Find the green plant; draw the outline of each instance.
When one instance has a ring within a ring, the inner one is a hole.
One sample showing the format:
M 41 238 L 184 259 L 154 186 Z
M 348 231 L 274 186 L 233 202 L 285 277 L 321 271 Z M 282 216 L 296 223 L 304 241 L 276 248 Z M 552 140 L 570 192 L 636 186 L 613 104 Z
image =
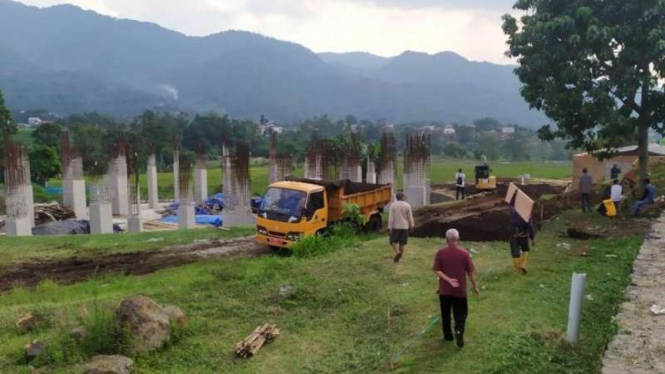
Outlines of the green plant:
M 367 217 L 363 214 L 359 205 L 357 204 L 345 204 L 343 207 L 342 217 L 344 221 L 349 223 L 358 229 L 365 225 L 367 222 Z
M 294 256 L 302 258 L 313 257 L 334 252 L 353 243 L 355 239 L 356 230 L 353 224 L 349 223 L 343 223 L 335 226 L 328 235 L 316 235 L 304 237 L 294 244 L 291 250 Z

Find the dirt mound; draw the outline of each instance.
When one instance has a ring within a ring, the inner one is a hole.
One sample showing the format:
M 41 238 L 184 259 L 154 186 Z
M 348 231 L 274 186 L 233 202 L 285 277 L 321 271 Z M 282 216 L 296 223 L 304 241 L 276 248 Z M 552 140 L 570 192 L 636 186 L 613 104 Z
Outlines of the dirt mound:
M 480 194 L 459 204 L 447 206 L 432 206 L 419 209 L 414 212 L 414 217 L 416 224 L 413 233 L 413 237 L 443 237 L 448 229 L 454 228 L 458 230 L 462 238 L 467 241 L 501 241 L 509 239 L 509 222 L 510 218 L 508 205 L 504 200 L 507 190 L 507 186 L 500 186 L 494 193 Z M 545 221 L 553 217 L 568 205 L 568 198 L 560 193 L 564 192 L 562 187 L 543 184 L 519 186 L 524 192 L 536 201 L 533 212 L 533 220 L 537 227 Z M 556 195 L 548 200 L 537 200 L 544 195 Z
M 247 237 L 238 239 L 200 243 L 182 246 L 174 246 L 161 250 L 118 254 L 95 258 L 86 259 L 72 258 L 60 261 L 34 262 L 17 264 L 9 268 L 0 268 L 0 291 L 7 291 L 18 286 L 33 287 L 39 284 L 43 279 L 49 279 L 62 284 L 71 284 L 87 280 L 92 277 L 108 274 L 142 275 L 152 273 L 162 269 L 196 262 L 206 258 L 237 257 L 250 257 L 268 253 L 268 249 L 256 245 L 254 237 Z

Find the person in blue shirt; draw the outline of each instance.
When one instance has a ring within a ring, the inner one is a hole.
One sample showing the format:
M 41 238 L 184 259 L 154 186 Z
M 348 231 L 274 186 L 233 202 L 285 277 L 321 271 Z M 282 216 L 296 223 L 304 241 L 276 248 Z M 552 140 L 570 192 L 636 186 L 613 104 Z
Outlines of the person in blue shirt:
M 656 188 L 651 182 L 649 178 L 645 178 L 643 182 L 645 186 L 644 192 L 640 200 L 636 201 L 631 207 L 631 214 L 635 216 L 639 214 L 639 209 L 645 205 L 653 204 L 656 196 Z

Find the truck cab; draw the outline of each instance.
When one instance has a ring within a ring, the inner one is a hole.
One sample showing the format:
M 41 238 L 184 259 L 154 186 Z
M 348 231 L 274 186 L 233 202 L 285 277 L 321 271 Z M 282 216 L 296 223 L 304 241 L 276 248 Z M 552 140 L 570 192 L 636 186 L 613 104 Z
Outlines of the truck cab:
M 256 210 L 257 217 L 256 221 L 257 227 L 256 239 L 259 243 L 278 248 L 289 247 L 303 236 L 314 235 L 326 229 L 329 223 L 328 208 L 328 199 L 326 191 L 323 186 L 299 182 L 286 181 L 275 183 L 269 186 L 260 204 Z

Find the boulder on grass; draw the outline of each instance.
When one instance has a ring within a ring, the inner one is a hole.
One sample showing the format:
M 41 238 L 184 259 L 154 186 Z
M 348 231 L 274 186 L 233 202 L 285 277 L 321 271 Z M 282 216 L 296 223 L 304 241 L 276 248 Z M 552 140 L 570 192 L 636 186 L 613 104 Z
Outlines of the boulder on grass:
M 34 329 L 38 321 L 37 317 L 31 313 L 29 313 L 23 317 L 18 320 L 15 324 L 20 333 L 24 334 Z
M 126 357 L 118 355 L 104 356 L 106 355 L 101 355 L 95 356 L 85 366 L 85 374 L 130 374 L 130 367 L 134 364 L 132 360 Z
M 42 354 L 44 346 L 43 343 L 37 340 L 35 340 L 30 343 L 28 343 L 25 347 L 25 357 L 27 362 L 30 362 Z
M 142 296 L 134 296 L 124 300 L 115 312 L 115 317 L 123 329 L 127 329 L 131 336 L 132 350 L 137 354 L 150 352 L 160 348 L 169 341 L 171 334 L 171 328 L 168 314 L 156 303 L 148 297 Z
M 177 327 L 181 329 L 186 325 L 187 320 L 186 316 L 183 311 L 179 308 L 175 306 L 167 306 L 162 309 L 165 311 L 169 318 L 170 323 L 172 327 Z

